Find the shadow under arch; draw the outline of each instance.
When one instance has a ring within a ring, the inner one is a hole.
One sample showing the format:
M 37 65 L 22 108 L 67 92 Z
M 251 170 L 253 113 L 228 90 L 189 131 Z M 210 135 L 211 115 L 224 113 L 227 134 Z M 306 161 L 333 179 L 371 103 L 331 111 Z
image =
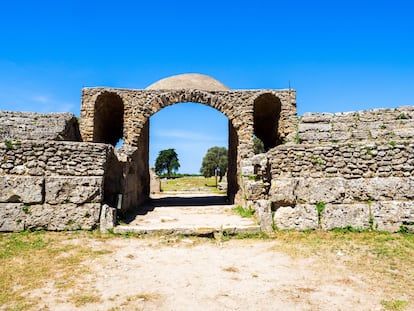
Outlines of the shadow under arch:
M 280 98 L 271 93 L 263 93 L 255 98 L 253 105 L 254 133 L 263 143 L 266 151 L 282 143 L 280 136 L 279 125 L 282 104 Z
M 97 96 L 95 101 L 94 112 L 94 121 L 93 142 L 106 143 L 115 146 L 118 141 L 123 138 L 124 116 L 124 103 L 121 97 L 115 93 L 106 91 Z

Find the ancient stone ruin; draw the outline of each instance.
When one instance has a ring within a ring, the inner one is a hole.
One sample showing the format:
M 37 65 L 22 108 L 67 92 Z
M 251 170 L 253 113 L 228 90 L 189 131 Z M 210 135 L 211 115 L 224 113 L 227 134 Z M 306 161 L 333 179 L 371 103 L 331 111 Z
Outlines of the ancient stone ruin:
M 229 119 L 229 144 L 228 197 L 233 203 L 255 208 L 263 231 L 274 228 L 303 230 L 320 228 L 326 230 L 349 227 L 387 231 L 414 230 L 414 106 L 334 114 L 308 114 L 298 117 L 296 111 L 296 93 L 293 89 L 279 90 L 230 90 L 218 81 L 204 75 L 190 74 L 163 79 L 143 90 L 104 88 L 86 88 L 82 90 L 81 118 L 77 120 L 72 114 L 47 114 L 12 112 L 0 112 L 0 231 L 19 231 L 28 229 L 69 230 L 113 227 L 116 223 L 116 214 L 123 214 L 137 209 L 150 196 L 149 141 L 149 118 L 166 106 L 186 102 L 195 102 L 215 108 Z M 254 135 L 261 139 L 267 152 L 254 155 L 253 142 Z M 121 138 L 124 142 L 121 148 L 114 147 Z

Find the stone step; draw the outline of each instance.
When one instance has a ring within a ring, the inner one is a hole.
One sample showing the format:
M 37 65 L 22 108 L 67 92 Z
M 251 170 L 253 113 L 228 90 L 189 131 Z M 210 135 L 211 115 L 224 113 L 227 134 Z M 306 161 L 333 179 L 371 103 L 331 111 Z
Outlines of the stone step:
M 137 226 L 119 225 L 114 228 L 114 233 L 121 234 L 126 234 L 130 233 L 139 235 L 144 234 L 152 235 L 161 234 L 182 235 L 199 236 L 214 235 L 218 233 L 221 234 L 234 235 L 238 234 L 255 233 L 260 233 L 260 226 L 258 225 L 217 226 L 206 227 L 190 226 L 171 227 L 159 226 Z

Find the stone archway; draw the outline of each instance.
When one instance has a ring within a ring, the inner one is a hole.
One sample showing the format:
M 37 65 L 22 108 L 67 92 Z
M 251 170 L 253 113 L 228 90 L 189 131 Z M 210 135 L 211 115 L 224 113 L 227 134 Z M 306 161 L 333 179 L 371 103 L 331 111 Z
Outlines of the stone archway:
M 146 166 L 141 168 L 144 171 L 149 171 L 149 162 L 147 157 L 149 152 L 149 137 L 150 117 L 164 108 L 177 104 L 184 103 L 194 103 L 206 105 L 217 110 L 227 117 L 228 121 L 228 152 L 227 195 L 230 202 L 233 202 L 236 195 L 239 189 L 239 181 L 237 176 L 239 159 L 238 154 L 239 140 L 238 131 L 233 124 L 233 120 L 228 116 L 225 108 L 225 104 L 219 97 L 203 91 L 197 90 L 189 90 L 183 91 L 180 87 L 180 89 L 165 92 L 147 102 L 146 105 L 152 107 L 151 113 L 145 116 L 142 121 L 143 125 L 142 128 L 137 127 L 133 141 L 138 143 L 133 144 L 140 150 L 145 150 L 141 153 L 140 158 L 146 157 Z
M 253 155 L 253 135 L 257 135 L 266 142 L 267 148 L 271 148 L 283 141 L 293 141 L 296 121 L 296 113 L 295 90 L 230 90 L 222 83 L 208 76 L 196 74 L 186 74 L 163 79 L 142 90 L 103 88 L 83 88 L 80 127 L 83 140 L 91 142 L 102 142 L 114 145 L 119 137 L 124 140 L 123 148 L 115 150 L 119 164 L 110 167 L 122 167 L 122 170 L 108 170 L 120 175 L 109 178 L 120 182 L 114 188 L 119 189 L 123 197 L 122 210 L 133 209 L 149 197 L 149 118 L 165 107 L 179 103 L 193 102 L 203 104 L 216 109 L 229 119 L 229 175 L 228 196 L 238 204 L 243 204 L 243 178 L 252 174 L 250 159 Z

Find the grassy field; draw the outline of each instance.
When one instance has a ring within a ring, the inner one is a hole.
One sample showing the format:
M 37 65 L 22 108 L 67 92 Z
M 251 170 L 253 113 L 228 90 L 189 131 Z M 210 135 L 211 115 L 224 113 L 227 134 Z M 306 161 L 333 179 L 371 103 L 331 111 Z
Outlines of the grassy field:
M 39 298 L 35 298 L 29 294 L 51 283 L 61 291 L 64 301 L 76 307 L 80 307 L 99 302 L 103 298 L 91 290 L 87 283 L 79 283 L 79 280 L 92 273 L 88 264 L 117 250 L 110 248 L 94 248 L 90 246 L 97 242 L 129 238 L 148 239 L 150 244 L 152 239 L 162 240 L 166 237 L 135 237 L 131 236 L 103 235 L 95 231 L 90 232 L 79 231 L 75 232 L 29 232 L 0 234 L 0 310 L 37 310 L 39 306 Z M 313 269 L 328 273 L 336 267 L 339 259 L 348 270 L 361 276 L 367 283 L 386 288 L 389 295 L 380 302 L 384 310 L 414 310 L 414 234 L 396 234 L 377 232 L 352 232 L 339 230 L 330 232 L 318 231 L 301 232 L 287 231 L 275 231 L 271 237 L 265 235 L 221 236 L 221 244 L 233 239 L 245 240 L 250 243 L 253 239 L 265 240 L 270 242 L 269 252 L 288 254 L 293 260 L 310 259 L 314 262 Z M 215 186 L 215 178 L 193 177 L 185 177 L 162 181 L 162 191 L 205 191 L 219 193 Z M 207 238 L 192 238 L 194 245 L 218 242 Z M 175 237 L 167 240 L 179 244 L 180 239 L 189 239 L 185 237 Z M 251 216 L 249 211 L 237 211 L 245 217 Z
M 399 293 L 408 292 L 411 302 L 414 302 L 414 234 L 394 234 L 382 232 L 355 232 L 333 231 L 329 232 L 321 231 L 307 232 L 294 232 L 278 231 L 275 238 L 278 242 L 273 249 L 287 254 L 293 258 L 305 258 L 316 257 L 321 259 L 321 268 L 329 270 L 329 266 L 333 265 L 338 257 L 345 258 L 346 265 L 350 270 L 366 276 L 369 280 L 386 287 L 390 292 Z M 388 310 L 404 310 L 409 301 L 384 301 L 384 308 Z
M 66 301 L 76 306 L 99 302 L 101 298 L 88 290 L 88 285 L 74 285 L 78 277 L 87 275 L 91 271 L 84 263 L 113 252 L 113 249 L 93 249 L 89 245 L 95 241 L 123 239 L 127 236 L 102 235 L 96 232 L 65 232 L 60 233 L 44 232 L 0 234 L 0 307 L 8 306 L 3 310 L 35 310 L 38 302 L 27 294 L 51 282 L 63 292 L 72 291 Z M 369 282 L 386 287 L 391 297 L 398 297 L 402 294 L 409 298 L 403 300 L 393 299 L 381 301 L 384 310 L 406 310 L 414 306 L 409 302 L 414 300 L 414 234 L 396 234 L 372 232 L 323 232 L 319 231 L 305 232 L 276 231 L 273 237 L 262 235 L 254 237 L 250 236 L 223 237 L 223 243 L 234 238 L 250 240 L 253 238 L 271 241 L 270 251 L 285 253 L 294 259 L 301 258 L 312 258 L 316 263 L 314 268 L 329 271 L 330 267 L 334 267 L 340 256 L 348 269 L 363 276 Z M 196 244 L 215 242 L 209 238 L 194 239 Z M 79 239 L 86 239 L 87 243 L 79 243 Z
M 39 288 L 48 280 L 58 280 L 57 285 L 63 290 L 70 289 L 79 275 L 87 274 L 90 271 L 82 265 L 85 260 L 95 258 L 100 255 L 112 252 L 108 250 L 102 250 L 96 251 L 81 245 L 74 245 L 67 242 L 81 234 L 89 234 L 87 233 L 69 233 L 21 232 L 23 233 L 4 234 L 0 234 L 0 306 L 7 305 L 11 307 L 5 310 L 26 310 L 37 304 L 36 301 L 29 298 L 26 294 L 34 289 Z M 75 305 L 83 302 L 96 301 L 97 297 L 95 297 L 86 291 L 73 292 L 71 300 Z
M 186 177 L 182 177 L 173 179 L 161 179 L 161 190 L 165 192 L 208 192 L 220 194 L 225 194 L 225 192 L 220 192 L 216 187 L 216 182 L 215 177 L 206 178 L 202 176 L 190 176 Z

